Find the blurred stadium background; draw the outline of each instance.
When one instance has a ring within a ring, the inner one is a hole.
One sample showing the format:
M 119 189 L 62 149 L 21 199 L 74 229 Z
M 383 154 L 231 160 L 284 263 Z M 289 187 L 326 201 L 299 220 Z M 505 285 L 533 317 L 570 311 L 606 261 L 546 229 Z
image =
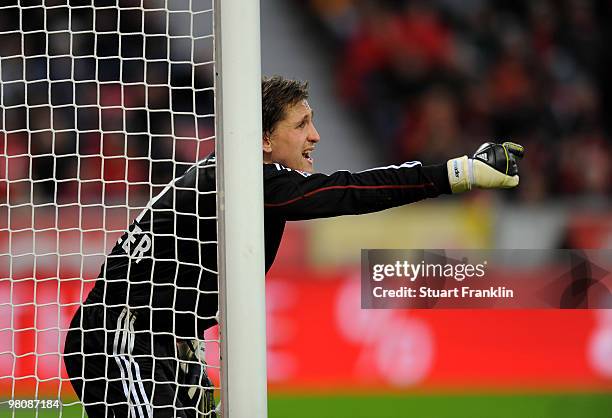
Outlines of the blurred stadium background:
M 612 2 L 605 0 L 526 1 L 444 0 L 417 1 L 313 0 L 263 0 L 262 7 L 262 72 L 311 81 L 311 101 L 322 138 L 314 157 L 318 170 L 359 169 L 416 159 L 433 164 L 470 151 L 487 139 L 510 139 L 525 145 L 528 154 L 521 166 L 521 185 L 516 191 L 480 193 L 422 203 L 373 215 L 290 224 L 275 266 L 267 277 L 270 417 L 611 417 L 612 412 L 612 312 L 602 311 L 364 311 L 359 308 L 359 265 L 361 248 L 612 248 L 612 48 Z M 139 81 L 140 59 L 118 71 L 118 59 L 110 58 L 99 67 L 99 78 L 110 81 L 99 93 L 108 107 L 125 103 L 159 110 L 154 118 L 145 109 L 126 113 L 126 134 L 93 134 L 85 141 L 74 133 L 57 134 L 51 142 L 49 113 L 42 109 L 3 109 L 6 132 L 31 121 L 38 134 L 2 133 L 0 146 L 1 246 L 8 248 L 8 205 L 24 207 L 10 216 L 12 230 L 35 219 L 27 204 L 40 205 L 35 221 L 38 229 L 55 224 L 58 215 L 67 230 L 71 226 L 70 205 L 61 215 L 52 214 L 51 202 L 124 203 L 137 208 L 155 194 L 154 188 L 136 183 L 152 180 L 162 186 L 212 148 L 213 120 L 202 118 L 197 125 L 167 116 L 173 111 L 212 113 L 212 95 L 179 93 L 168 87 L 122 88 L 111 81 Z M 93 206 L 75 228 L 89 229 L 82 237 L 85 254 L 104 253 L 132 214 L 127 210 L 102 213 Z M 12 271 L 17 276 L 78 278 L 82 262 L 87 280 L 97 277 L 100 255 L 58 262 L 40 257 L 35 270 Z M 169 79 L 171 88 L 187 85 L 192 76 L 202 87 L 213 83 L 210 67 L 152 65 L 147 67 L 147 83 Z M 44 378 L 39 396 L 56 391 L 59 358 L 45 355 L 38 360 L 26 356 L 17 361 L 16 375 Z M 123 117 L 104 111 L 102 121 L 90 121 L 91 115 L 69 106 L 54 113 L 54 126 L 82 129 L 99 124 L 111 131 Z M 61 79 L 62 62 L 50 65 L 42 58 L 25 63 L 2 59 L 2 80 L 21 70 L 33 78 Z M 45 338 L 26 332 L 2 335 L 0 352 L 8 352 L 12 340 L 17 353 L 45 349 Z M 73 89 L 69 84 L 29 85 L 28 104 L 50 93 L 56 105 Z M 76 52 L 85 56 L 92 47 L 100 54 L 118 55 L 116 38 L 81 39 Z M 75 93 L 83 105 L 97 102 L 96 84 L 82 83 Z M 60 289 L 67 302 L 79 297 L 80 282 L 66 279 Z M 68 231 L 60 236 L 50 232 L 36 243 L 42 253 L 47 242 L 75 242 Z M 3 87 L 3 106 L 25 101 L 20 89 Z M 36 287 L 38 301 L 55 300 L 60 284 Z M 1 57 L 14 55 L 18 47 L 12 35 L 1 35 Z M 34 55 L 48 52 L 42 38 L 30 37 L 22 45 Z M 66 326 L 74 307 L 68 305 L 49 313 Z M 12 374 L 13 358 L 0 354 L 0 376 Z M 32 323 L 32 312 L 23 307 L 15 328 Z M 148 48 L 145 59 L 167 58 L 164 48 Z M 23 378 L 20 398 L 33 397 L 31 382 Z M 15 301 L 34 292 L 31 285 L 16 289 Z M 149 36 L 165 36 L 153 19 L 148 26 Z M 125 51 L 142 49 L 142 39 L 133 36 Z M 12 13 L 2 13 L 0 26 L 11 25 Z M 61 395 L 67 401 L 75 398 L 68 385 Z M 168 132 L 184 132 L 177 146 Z M 47 47 L 61 55 L 62 40 Z M 57 333 L 49 336 L 50 348 L 57 350 Z M 81 414 L 77 407 L 65 408 L 65 416 Z M 75 177 L 89 180 L 86 188 L 77 184 Z M 151 155 L 151 161 L 122 158 Z M 151 138 L 132 133 L 150 129 Z M 102 229 L 118 231 L 107 240 Z M 41 18 L 32 15 L 30 23 L 36 26 Z M 126 163 L 129 183 L 122 181 Z M 123 29 L 129 31 L 130 19 L 126 17 Z M 79 60 L 85 71 L 90 62 Z

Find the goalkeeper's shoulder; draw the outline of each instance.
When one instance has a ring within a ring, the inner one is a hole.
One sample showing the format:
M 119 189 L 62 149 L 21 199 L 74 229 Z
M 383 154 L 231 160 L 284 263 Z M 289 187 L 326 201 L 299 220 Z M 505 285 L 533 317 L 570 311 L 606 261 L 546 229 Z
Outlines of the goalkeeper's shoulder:
M 196 188 L 201 192 L 208 192 L 212 190 L 216 187 L 216 182 L 215 178 L 216 174 L 216 159 L 214 154 L 211 154 L 206 157 L 198 161 L 187 169 L 181 176 L 177 178 L 169 185 L 183 190 L 187 190 Z

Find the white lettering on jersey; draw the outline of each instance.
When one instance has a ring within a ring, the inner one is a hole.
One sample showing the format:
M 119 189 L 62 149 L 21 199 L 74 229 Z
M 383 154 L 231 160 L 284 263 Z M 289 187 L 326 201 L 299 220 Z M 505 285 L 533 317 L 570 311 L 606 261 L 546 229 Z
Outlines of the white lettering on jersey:
M 127 237 L 122 246 L 122 249 L 133 258 L 136 258 L 136 263 L 139 263 L 142 259 L 145 253 L 149 251 L 151 248 L 152 243 L 151 238 L 148 234 L 142 234 L 142 229 L 137 225 L 135 225 L 133 230 L 129 232 Z M 136 243 L 135 249 L 131 252 L 132 244 Z M 139 235 L 141 235 L 138 240 L 135 238 Z
M 152 244 L 150 236 L 144 233 L 139 241 L 133 253 L 132 252 L 132 257 L 136 258 L 137 265 L 143 258 L 145 253 L 147 253 L 151 248 L 151 244 Z

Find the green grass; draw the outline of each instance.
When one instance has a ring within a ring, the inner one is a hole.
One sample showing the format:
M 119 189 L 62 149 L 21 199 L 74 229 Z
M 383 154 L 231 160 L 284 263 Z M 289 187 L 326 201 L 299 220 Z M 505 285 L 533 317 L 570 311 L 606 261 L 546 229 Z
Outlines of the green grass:
M 492 418 L 612 418 L 612 394 L 487 395 L 470 395 L 393 395 L 299 396 L 272 396 L 269 403 L 269 418 L 333 418 Z
M 390 395 L 336 395 L 276 394 L 272 393 L 269 400 L 269 418 L 500 418 L 612 418 L 612 393 L 512 395 L 481 395 L 473 394 L 451 395 L 430 394 Z M 61 417 L 74 418 L 82 416 L 82 409 L 77 405 L 63 407 Z M 41 410 L 37 416 L 43 418 L 55 418 L 60 416 L 60 409 Z M 14 416 L 18 418 L 36 417 L 34 410 L 16 410 Z M 0 407 L 0 418 L 13 416 L 4 403 Z

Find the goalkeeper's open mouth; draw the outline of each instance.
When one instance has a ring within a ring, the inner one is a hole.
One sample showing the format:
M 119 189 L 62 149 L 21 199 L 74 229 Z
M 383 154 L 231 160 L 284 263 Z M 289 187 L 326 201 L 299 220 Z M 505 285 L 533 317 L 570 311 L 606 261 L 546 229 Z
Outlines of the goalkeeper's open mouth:
M 307 160 L 310 165 L 314 164 L 313 163 L 312 153 L 314 152 L 314 148 L 310 148 L 312 149 L 305 150 L 302 154 L 303 158 Z

